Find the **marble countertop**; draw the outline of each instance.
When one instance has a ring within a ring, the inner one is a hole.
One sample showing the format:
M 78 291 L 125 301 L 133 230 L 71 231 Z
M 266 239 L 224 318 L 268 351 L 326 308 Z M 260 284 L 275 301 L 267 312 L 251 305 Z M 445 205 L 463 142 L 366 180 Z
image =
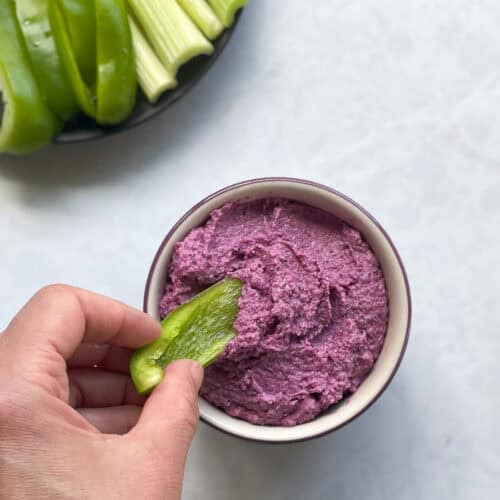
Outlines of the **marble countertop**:
M 244 500 L 396 499 L 400 500 L 497 498 L 500 485 L 500 362 L 499 254 L 500 242 L 500 3 L 492 0 L 335 0 L 320 2 L 252 0 L 231 43 L 213 69 L 189 95 L 164 115 L 135 130 L 94 143 L 52 147 L 28 158 L 0 158 L 0 330 L 38 287 L 53 282 L 70 282 L 140 306 L 146 275 L 157 245 L 177 218 L 200 198 L 230 183 L 257 176 L 284 175 L 314 179 L 343 191 L 370 210 L 384 225 L 401 252 L 413 288 L 414 322 L 407 355 L 391 387 L 365 415 L 333 435 L 309 443 L 281 446 L 250 444 L 201 426 L 191 452 L 185 482 L 185 499 Z

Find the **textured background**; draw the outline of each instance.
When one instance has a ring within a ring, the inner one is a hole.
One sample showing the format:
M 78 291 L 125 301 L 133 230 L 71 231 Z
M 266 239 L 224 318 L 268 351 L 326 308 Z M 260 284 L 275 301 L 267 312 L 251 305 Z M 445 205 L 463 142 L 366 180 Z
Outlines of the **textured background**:
M 266 175 L 288 175 L 314 179 L 342 190 L 373 212 L 391 234 L 407 266 L 414 299 L 414 322 L 408 353 L 396 379 L 378 403 L 358 420 L 333 435 L 309 443 L 274 447 L 240 442 L 201 425 L 186 473 L 185 498 L 210 500 L 293 499 L 442 499 L 498 498 L 500 463 L 499 389 L 500 309 L 498 302 L 500 236 L 500 3 L 496 0 L 335 0 L 321 2 L 252 0 L 232 42 L 215 67 L 187 98 L 161 117 L 136 130 L 92 144 L 52 147 L 30 158 L 0 158 L 0 329 L 37 288 L 51 282 L 66 282 L 99 291 L 140 307 L 146 274 L 157 245 L 177 218 L 204 195 L 235 181 Z

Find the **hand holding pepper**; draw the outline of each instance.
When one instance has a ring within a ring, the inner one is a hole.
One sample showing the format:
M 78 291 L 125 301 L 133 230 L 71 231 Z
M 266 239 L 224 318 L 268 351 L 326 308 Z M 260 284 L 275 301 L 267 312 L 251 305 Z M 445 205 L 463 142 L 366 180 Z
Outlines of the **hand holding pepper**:
M 37 293 L 18 314 L 0 337 L 0 498 L 51 498 L 117 498 L 180 499 L 185 461 L 197 424 L 198 416 L 196 399 L 203 375 L 201 366 L 191 361 L 177 361 L 168 366 L 164 380 L 146 401 L 137 395 L 128 373 L 130 350 L 150 342 L 160 335 L 160 325 L 143 313 L 110 299 L 79 289 L 56 284 Z

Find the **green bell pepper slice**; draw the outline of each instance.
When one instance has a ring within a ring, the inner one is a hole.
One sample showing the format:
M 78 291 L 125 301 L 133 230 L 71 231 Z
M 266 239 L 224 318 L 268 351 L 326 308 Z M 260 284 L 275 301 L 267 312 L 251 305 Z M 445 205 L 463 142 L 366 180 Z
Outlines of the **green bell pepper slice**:
M 87 115 L 93 118 L 96 116 L 96 98 L 94 92 L 85 82 L 82 77 L 71 42 L 61 7 L 58 1 L 54 0 L 49 0 L 49 16 L 53 30 L 54 37 L 63 64 L 66 69 L 80 109 Z
M 93 0 L 59 0 L 61 9 L 65 20 L 68 33 L 78 67 L 79 67 L 83 80 L 91 87 L 95 87 L 96 75 L 96 27 L 95 4 Z
M 215 361 L 222 353 L 228 344 L 237 334 L 233 326 L 238 313 L 238 303 L 244 283 L 236 279 L 226 278 L 207 289 L 171 312 L 162 322 L 162 331 L 160 337 L 152 343 L 136 351 L 131 358 L 130 365 L 131 376 L 137 391 L 141 394 L 148 394 L 162 381 L 164 368 L 173 361 L 180 359 L 192 359 L 205 367 Z
M 61 123 L 52 112 L 43 98 L 31 69 L 30 61 L 21 30 L 16 17 L 15 5 L 13 0 L 0 0 L 0 98 L 0 152 L 21 153 L 28 153 L 47 145 L 60 130 Z M 3 111 L 1 102 L 3 100 Z
M 124 121 L 130 114 L 135 104 L 137 92 L 137 83 L 135 69 L 135 59 L 126 6 L 124 0 L 95 0 L 96 16 L 97 50 L 97 122 L 101 124 L 113 125 Z
M 52 31 L 48 11 L 48 5 L 53 0 L 17 0 L 16 5 L 18 21 L 24 36 L 34 75 L 40 90 L 50 109 L 60 118 L 66 122 L 71 119 L 79 112 L 75 96 L 66 71 L 61 62 Z

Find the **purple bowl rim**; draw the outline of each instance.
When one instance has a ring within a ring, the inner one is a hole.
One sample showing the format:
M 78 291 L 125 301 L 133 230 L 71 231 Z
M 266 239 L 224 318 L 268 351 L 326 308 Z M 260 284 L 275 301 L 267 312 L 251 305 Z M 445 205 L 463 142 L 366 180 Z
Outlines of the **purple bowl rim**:
M 211 427 L 226 434 L 243 440 L 268 444 L 288 444 L 309 441 L 327 435 L 340 429 L 353 421 L 366 412 L 381 396 L 386 390 L 392 381 L 401 364 L 408 345 L 411 327 L 412 313 L 411 293 L 407 273 L 399 253 L 396 247 L 386 231 L 370 212 L 346 195 L 335 189 L 315 181 L 297 178 L 280 176 L 278 177 L 265 177 L 246 180 L 235 183 L 218 190 L 204 198 L 188 210 L 172 227 L 161 243 L 153 259 L 147 278 L 144 295 L 143 306 L 143 312 L 148 313 L 147 305 L 152 278 L 159 260 L 167 244 L 182 223 L 201 207 L 218 196 L 242 187 L 255 184 L 261 184 L 271 182 L 285 182 L 318 188 L 341 198 L 356 208 L 371 220 L 384 237 L 395 255 L 403 276 L 408 306 L 408 317 L 403 345 L 397 362 L 382 388 L 354 415 L 343 423 L 323 432 L 306 437 L 281 441 L 273 441 L 264 439 L 248 438 L 221 428 L 200 416 L 200 420 Z

